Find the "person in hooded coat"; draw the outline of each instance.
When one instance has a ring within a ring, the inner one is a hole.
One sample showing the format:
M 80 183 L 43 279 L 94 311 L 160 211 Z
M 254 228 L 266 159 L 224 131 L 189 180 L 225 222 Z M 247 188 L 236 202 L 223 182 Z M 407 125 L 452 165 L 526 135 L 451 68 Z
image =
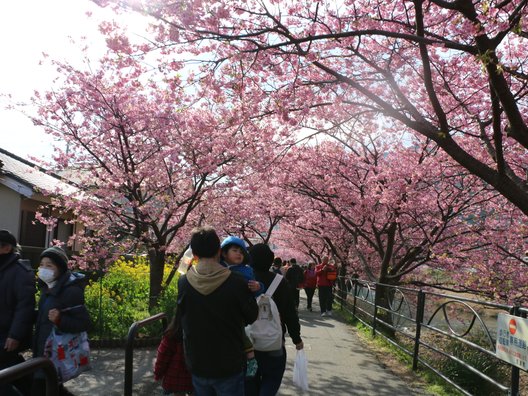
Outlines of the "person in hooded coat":
M 0 230 L 0 350 L 0 370 L 25 361 L 20 353 L 30 345 L 35 303 L 35 285 L 34 274 L 29 264 L 22 260 L 16 250 L 17 242 L 15 236 L 6 230 Z M 29 393 L 28 381 L 23 378 L 11 384 L 0 385 L 0 395 L 25 394 Z M 12 386 L 16 387 L 16 392 Z
M 86 283 L 83 274 L 72 272 L 68 269 L 68 257 L 61 247 L 53 246 L 43 251 L 40 257 L 40 263 L 38 271 L 38 283 L 41 293 L 36 321 L 33 348 L 33 357 L 44 357 L 45 343 L 54 326 L 62 333 L 78 333 L 89 330 L 91 326 L 90 316 L 85 305 L 84 290 Z M 45 394 L 44 378 L 37 373 L 34 378 L 32 394 L 36 396 Z M 59 395 L 72 395 L 61 385 Z

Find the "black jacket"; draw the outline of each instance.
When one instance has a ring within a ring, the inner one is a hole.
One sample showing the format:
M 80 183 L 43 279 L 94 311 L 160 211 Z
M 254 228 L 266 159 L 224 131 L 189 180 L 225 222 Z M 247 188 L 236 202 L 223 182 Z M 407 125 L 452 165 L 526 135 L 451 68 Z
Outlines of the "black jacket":
M 301 342 L 299 318 L 296 310 L 291 292 L 290 285 L 284 278 L 280 283 L 272 297 L 277 307 L 281 318 L 283 331 L 283 337 L 287 327 L 288 332 L 293 343 L 297 344 Z M 271 285 L 271 284 L 276 274 L 269 271 L 259 271 L 255 270 L 255 279 L 265 284 L 266 289 Z
M 243 277 L 235 273 L 230 273 L 226 280 L 212 292 L 208 294 L 202 294 L 192 286 L 185 275 L 180 278 L 178 284 L 178 307 L 182 315 L 183 338 L 186 362 L 190 372 L 195 375 L 207 378 L 219 378 L 231 376 L 244 371 L 246 357 L 244 352 L 243 337 L 244 326 L 255 321 L 258 314 L 258 306 Z
M 56 286 L 49 290 L 46 284 L 39 280 L 39 284 L 41 291 L 33 348 L 33 353 L 34 357 L 38 357 L 43 356 L 45 342 L 51 332 L 54 325 L 48 318 L 48 314 L 49 310 L 56 308 L 60 310 L 60 322 L 57 327 L 59 331 L 66 333 L 77 333 L 90 330 L 91 322 L 89 314 L 85 305 L 84 294 L 84 290 L 85 284 L 84 275 L 67 271 L 58 278 Z
M 35 276 L 30 266 L 21 261 L 18 254 L 13 253 L 0 256 L 0 344 L 3 348 L 6 338 L 12 338 L 20 342 L 20 350 L 30 346 L 31 334 L 33 323 L 35 304 Z
M 285 277 L 292 288 L 298 288 L 301 283 L 302 285 L 304 278 L 304 274 L 302 268 L 297 264 L 293 264 L 287 271 L 285 275 Z

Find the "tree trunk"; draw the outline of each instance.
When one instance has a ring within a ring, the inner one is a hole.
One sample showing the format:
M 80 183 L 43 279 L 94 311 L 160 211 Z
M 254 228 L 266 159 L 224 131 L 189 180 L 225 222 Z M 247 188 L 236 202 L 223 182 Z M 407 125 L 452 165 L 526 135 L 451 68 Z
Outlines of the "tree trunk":
M 393 320 L 391 312 L 392 298 L 391 287 L 377 284 L 376 288 L 376 292 L 375 296 L 376 302 L 378 308 L 377 313 L 377 318 L 387 324 L 393 326 Z M 387 337 L 394 338 L 395 334 L 394 330 L 387 326 L 382 323 L 377 323 L 377 330 L 383 332 Z
M 396 237 L 397 223 L 393 221 L 390 225 L 387 231 L 386 247 L 384 251 L 380 268 L 380 272 L 377 281 L 383 285 L 376 285 L 376 291 L 375 298 L 378 307 L 385 308 L 383 309 L 378 309 L 377 315 L 378 318 L 387 324 L 392 325 L 393 323 L 390 309 L 392 297 L 391 288 L 384 285 L 393 283 L 389 280 L 388 275 L 390 266 L 390 262 L 393 252 Z M 383 333 L 392 338 L 395 334 L 393 330 L 386 326 L 380 323 L 380 329 Z
M 162 284 L 165 260 L 165 252 L 158 250 L 154 248 L 150 248 L 148 252 L 149 255 L 150 269 L 149 311 L 152 311 L 158 304 L 160 295 L 162 288 Z

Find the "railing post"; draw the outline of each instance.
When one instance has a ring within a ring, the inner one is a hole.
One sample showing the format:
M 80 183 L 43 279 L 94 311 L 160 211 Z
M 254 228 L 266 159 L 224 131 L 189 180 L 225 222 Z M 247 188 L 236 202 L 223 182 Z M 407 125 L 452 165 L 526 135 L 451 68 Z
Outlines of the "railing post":
M 125 361 L 124 384 L 124 396 L 132 396 L 132 382 L 133 360 L 133 345 L 137 330 L 137 321 L 130 326 L 128 334 L 125 351 Z
M 420 343 L 421 331 L 421 325 L 423 321 L 425 306 L 425 293 L 421 290 L 419 290 L 418 295 L 417 301 L 416 318 L 416 327 L 415 340 L 413 355 L 413 360 L 412 367 L 413 371 L 416 371 L 418 367 L 418 360 Z
M 345 277 L 343 276 L 337 279 L 340 279 L 339 284 L 339 292 L 341 299 L 340 306 L 341 312 L 343 309 L 344 305 L 344 301 L 346 298 L 347 292 L 346 294 Z
M 356 311 L 357 297 L 358 281 L 356 280 L 354 280 L 354 289 L 353 306 L 353 315 L 355 319 L 356 317 Z
M 512 365 L 511 376 L 511 380 L 510 393 L 508 393 L 512 396 L 516 396 L 520 395 L 519 385 L 520 379 L 520 369 L 517 367 Z M 521 316 L 520 313 L 519 306 L 513 306 L 511 312 L 512 315 L 517 316 Z
M 375 336 L 376 332 L 377 315 L 378 303 L 378 287 L 377 289 L 378 283 L 376 282 L 375 284 L 376 286 L 374 298 L 374 309 L 373 316 L 372 331 L 372 335 Z
M 167 326 L 167 321 L 166 314 L 162 312 L 141 321 L 135 322 L 130 326 L 127 338 L 125 349 L 125 357 L 124 390 L 124 396 L 132 396 L 133 380 L 133 354 L 134 342 L 138 329 L 148 324 L 156 321 L 161 319 L 163 326 L 165 330 Z

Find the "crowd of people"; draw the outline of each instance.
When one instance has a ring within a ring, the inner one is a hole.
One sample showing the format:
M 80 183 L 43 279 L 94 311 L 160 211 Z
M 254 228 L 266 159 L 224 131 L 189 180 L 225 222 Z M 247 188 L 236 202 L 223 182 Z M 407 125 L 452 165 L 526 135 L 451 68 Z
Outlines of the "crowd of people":
M 337 270 L 334 264 L 330 262 L 326 255 L 317 266 L 314 262 L 309 262 L 303 267 L 297 264 L 295 257 L 288 260 L 282 260 L 278 257 L 274 259 L 272 271 L 284 275 L 288 281 L 289 285 L 291 289 L 296 309 L 299 310 L 300 296 L 300 291 L 304 290 L 306 295 L 307 303 L 306 309 L 311 312 L 313 311 L 312 304 L 315 291 L 318 290 L 319 300 L 321 312 L 321 316 L 331 316 L 332 312 L 333 296 L 332 289 L 337 278 Z
M 285 336 L 289 336 L 298 351 L 304 348 L 298 314 L 300 299 L 300 290 L 304 289 L 307 297 L 307 310 L 311 312 L 315 290 L 318 289 L 322 316 L 330 316 L 332 312 L 332 283 L 335 279 L 336 270 L 326 257 L 319 264 L 309 263 L 302 268 L 294 258 L 282 261 L 267 244 L 257 244 L 248 249 L 242 239 L 231 236 L 221 242 L 214 229 L 203 227 L 193 231 L 190 244 L 194 256 L 197 260 L 179 280 L 177 309 L 159 347 L 154 369 L 155 379 L 160 380 L 165 394 L 207 396 L 275 396 L 280 387 L 286 367 Z M 251 329 L 258 321 L 272 320 L 274 308 L 280 318 L 280 341 L 272 347 L 266 348 Z M 268 294 L 273 300 L 273 308 L 262 304 Z
M 318 266 L 311 262 L 301 267 L 294 258 L 283 260 L 277 257 L 267 244 L 257 244 L 248 249 L 243 239 L 231 236 L 221 242 L 215 230 L 209 227 L 201 227 L 192 231 L 190 241 L 194 262 L 178 280 L 177 308 L 158 348 L 154 369 L 154 378 L 160 381 L 165 394 L 208 396 L 275 396 L 280 387 L 286 367 L 285 336 L 289 336 L 298 351 L 304 348 L 298 314 L 301 290 L 305 291 L 308 311 L 312 311 L 314 293 L 318 290 L 321 316 L 330 316 L 332 312 L 332 286 L 336 272 L 335 267 L 324 257 Z M 36 283 L 33 268 L 16 252 L 17 240 L 9 231 L 0 230 L 0 303 L 4 307 L 0 313 L 0 341 L 4 347 L 0 351 L 0 370 L 25 361 L 21 353 L 31 347 L 34 357 L 46 356 L 49 337 L 53 332 L 76 333 L 87 331 L 91 326 L 90 316 L 84 303 L 84 275 L 70 270 L 68 257 L 64 250 L 56 246 L 44 250 L 40 256 Z M 45 395 L 45 375 L 38 371 L 31 376 L 0 387 L 0 395 Z M 72 395 L 61 383 L 59 395 Z M 276 339 L 271 340 L 275 322 Z M 36 287 L 40 290 L 37 304 Z
M 89 330 L 91 323 L 89 314 L 84 303 L 84 276 L 69 269 L 69 259 L 64 250 L 56 246 L 46 249 L 41 253 L 39 266 L 37 274 L 38 280 L 36 285 L 34 273 L 30 264 L 21 258 L 17 251 L 17 242 L 15 236 L 7 230 L 0 230 L 0 307 L 0 341 L 4 347 L 0 351 L 0 369 L 4 369 L 25 361 L 21 353 L 31 347 L 34 357 L 46 356 L 46 344 L 52 332 L 69 333 L 76 333 Z M 33 396 L 44 395 L 46 387 L 44 373 L 37 370 L 33 376 L 0 386 L 0 394 L 7 396 L 31 395 Z M 59 388 L 59 395 L 72 394 L 61 384 Z M 40 291 L 38 305 L 36 301 L 36 287 Z

